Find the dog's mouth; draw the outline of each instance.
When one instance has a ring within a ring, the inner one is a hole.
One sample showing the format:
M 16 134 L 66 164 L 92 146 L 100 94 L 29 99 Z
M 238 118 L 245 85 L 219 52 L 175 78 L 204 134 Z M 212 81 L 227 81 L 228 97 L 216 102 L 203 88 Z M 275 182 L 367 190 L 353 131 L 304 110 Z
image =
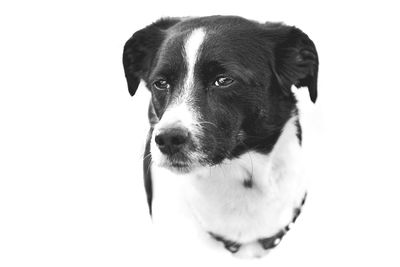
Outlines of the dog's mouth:
M 226 153 L 219 155 L 214 155 L 212 156 L 201 153 L 190 153 L 187 155 L 165 156 L 159 163 L 158 161 L 159 166 L 166 168 L 176 173 L 184 174 L 195 171 L 197 168 L 204 167 L 210 167 L 215 166 L 221 164 L 224 160 L 228 158 L 230 154 Z
M 188 173 L 192 171 L 193 170 L 193 166 L 189 164 L 185 163 L 171 163 L 169 167 L 168 168 L 175 172 L 182 173 Z
M 229 149 L 221 149 L 217 151 L 207 148 L 193 146 L 191 150 L 187 148 L 180 151 L 171 155 L 162 154 L 158 148 L 156 151 L 157 156 L 153 158 L 154 162 L 159 166 L 170 170 L 176 173 L 185 174 L 194 171 L 198 168 L 203 167 L 209 167 L 221 164 L 225 159 L 229 159 L 232 155 L 233 150 Z
M 170 159 L 165 160 L 161 165 L 166 168 L 174 172 L 178 173 L 182 173 L 182 174 L 191 172 L 195 167 L 196 164 L 189 160 L 179 160 L 168 158 Z
M 180 174 L 185 174 L 190 172 L 200 165 L 201 158 L 205 156 L 193 145 L 187 146 L 182 148 L 178 151 L 173 152 L 171 151 L 163 151 L 153 142 L 151 148 L 152 162 L 156 165 L 163 168 L 167 169 L 175 173 Z
M 159 162 L 157 162 L 159 166 L 166 168 L 176 173 L 182 173 L 182 174 L 191 172 L 195 167 L 199 165 L 196 160 L 195 160 L 185 153 L 180 152 L 172 155 L 163 155 Z
M 151 151 L 153 162 L 160 167 L 164 168 L 179 174 L 185 174 L 194 171 L 198 168 L 205 167 L 209 167 L 220 164 L 224 160 L 230 157 L 233 151 L 231 147 L 226 145 L 218 145 L 214 138 L 210 137 L 207 138 L 203 137 L 198 140 L 191 139 L 182 145 L 177 145 L 172 143 L 171 148 L 167 149 L 165 147 L 165 143 L 159 141 L 157 142 L 155 137 L 151 146 Z

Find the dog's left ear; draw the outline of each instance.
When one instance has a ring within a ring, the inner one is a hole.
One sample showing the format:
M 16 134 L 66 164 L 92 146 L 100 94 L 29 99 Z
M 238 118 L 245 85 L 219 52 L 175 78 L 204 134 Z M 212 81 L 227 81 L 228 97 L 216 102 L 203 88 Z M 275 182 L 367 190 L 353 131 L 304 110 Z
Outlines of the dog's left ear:
M 123 64 L 128 85 L 129 92 L 132 97 L 135 94 L 141 79 L 145 78 L 148 73 L 153 60 L 164 40 L 167 30 L 181 20 L 178 18 L 163 18 L 148 26 L 134 33 L 132 37 L 125 43 L 123 54 Z
M 318 55 L 314 44 L 310 38 L 306 34 L 296 27 L 283 26 L 277 31 L 280 31 L 278 40 L 275 46 L 275 63 L 274 70 L 277 80 L 285 94 L 290 94 L 292 84 L 299 88 L 304 86 L 308 88 L 311 101 L 315 103 L 317 96 L 318 59 Z

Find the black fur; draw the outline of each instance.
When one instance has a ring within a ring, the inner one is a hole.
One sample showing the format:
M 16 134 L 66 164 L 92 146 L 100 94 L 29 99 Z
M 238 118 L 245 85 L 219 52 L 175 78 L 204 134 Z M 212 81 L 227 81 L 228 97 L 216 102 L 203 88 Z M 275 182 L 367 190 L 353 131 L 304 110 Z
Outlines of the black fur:
M 296 119 L 295 123 L 296 129 L 296 135 L 298 139 L 300 146 L 302 143 L 302 129 L 300 124 L 299 119 Z
M 151 217 L 152 215 L 152 208 L 153 188 L 152 179 L 151 166 L 151 162 L 152 160 L 150 150 L 150 142 L 152 137 L 153 129 L 154 125 L 156 124 L 158 120 L 153 107 L 152 103 L 150 102 L 148 110 L 148 116 L 150 124 L 151 125 L 148 133 L 143 160 L 143 168 L 145 192 L 146 192 L 148 206 L 149 208 L 149 213 Z
M 246 179 L 245 181 L 244 179 L 243 186 L 246 188 L 251 188 L 253 187 L 253 183 L 252 179 Z
M 144 184 L 146 193 L 148 206 L 149 208 L 149 213 L 151 217 L 152 213 L 152 203 L 153 193 L 152 176 L 150 166 L 151 168 L 151 160 L 150 145 L 150 141 L 152 134 L 153 128 L 150 128 L 148 135 L 148 137 L 146 143 L 144 156 L 143 161 L 143 171 L 144 177 L 143 175 L 144 180 Z

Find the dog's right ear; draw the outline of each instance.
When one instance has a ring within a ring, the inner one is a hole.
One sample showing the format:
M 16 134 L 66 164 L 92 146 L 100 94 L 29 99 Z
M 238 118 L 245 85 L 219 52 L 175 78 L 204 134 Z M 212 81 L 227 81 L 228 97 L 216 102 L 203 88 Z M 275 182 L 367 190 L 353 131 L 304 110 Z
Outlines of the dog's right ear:
M 177 18 L 168 18 L 164 19 L 161 19 L 139 31 L 135 32 L 131 38 L 125 43 L 123 54 L 123 63 L 125 74 L 127 80 L 129 92 L 132 97 L 135 93 L 142 78 L 143 79 L 149 71 L 152 62 L 165 37 L 165 30 L 171 27 L 181 20 Z
M 276 78 L 283 92 L 287 95 L 291 93 L 291 86 L 294 85 L 298 88 L 303 87 L 308 87 L 310 98 L 313 103 L 315 103 L 317 96 L 317 83 L 319 62 L 317 51 L 313 42 L 306 34 L 296 27 L 277 24 L 275 27 L 270 29 L 270 36 L 273 35 L 276 41 L 275 48 L 275 62 L 273 69 Z

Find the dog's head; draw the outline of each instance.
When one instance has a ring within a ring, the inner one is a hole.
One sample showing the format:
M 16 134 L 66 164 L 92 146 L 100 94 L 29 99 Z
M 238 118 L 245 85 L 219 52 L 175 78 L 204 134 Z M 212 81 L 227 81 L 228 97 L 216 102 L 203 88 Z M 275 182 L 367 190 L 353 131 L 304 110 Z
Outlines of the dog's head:
M 135 33 L 127 42 L 124 48 L 123 61 L 130 94 L 134 95 L 141 79 L 145 82 L 152 95 L 150 110 L 154 130 L 151 139 L 151 154 L 154 162 L 179 172 L 187 172 L 198 166 L 209 166 L 221 163 L 225 159 L 231 159 L 251 150 L 266 153 L 270 152 L 278 138 L 284 125 L 296 110 L 296 101 L 291 89 L 292 85 L 299 87 L 308 87 L 311 100 L 315 103 L 317 95 L 318 56 L 313 42 L 299 29 L 278 23 L 261 24 L 236 17 L 215 16 L 211 17 L 188 19 L 162 19 Z

